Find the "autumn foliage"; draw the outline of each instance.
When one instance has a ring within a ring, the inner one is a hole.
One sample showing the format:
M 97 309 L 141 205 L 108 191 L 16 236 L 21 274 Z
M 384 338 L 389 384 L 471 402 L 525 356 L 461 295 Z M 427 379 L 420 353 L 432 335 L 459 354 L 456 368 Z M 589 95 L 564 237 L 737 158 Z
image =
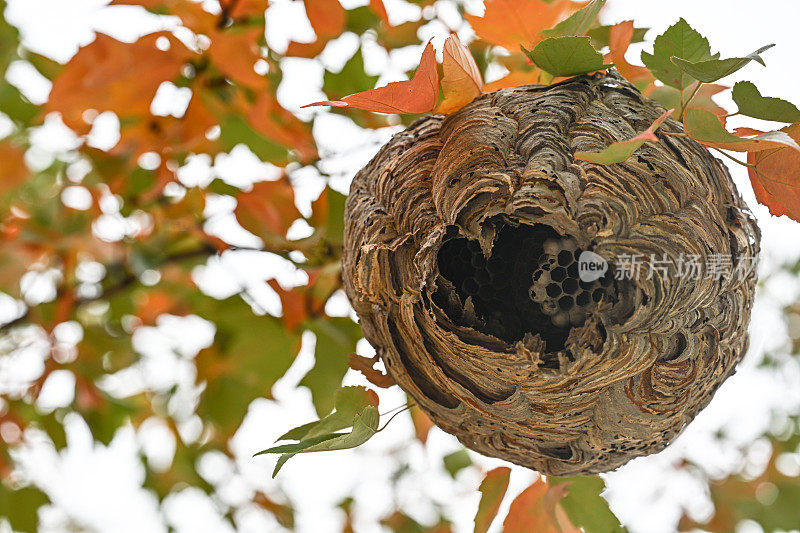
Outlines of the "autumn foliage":
M 176 26 L 126 42 L 100 33 L 63 65 L 22 47 L 18 30 L 0 18 L 0 74 L 16 61 L 28 63 L 53 83 L 46 104 L 34 105 L 15 85 L 0 79 L 0 109 L 12 124 L 12 132 L 0 141 L 0 289 L 13 300 L 16 313 L 2 323 L 3 358 L 36 341 L 46 345 L 40 373 L 0 392 L 0 513 L 16 531 L 36 531 L 37 511 L 49 498 L 36 484 L 16 483 L 13 450 L 24 446 L 32 430 L 43 432 L 58 451 L 67 445 L 62 418 L 71 412 L 85 419 L 97 443 L 108 444 L 121 427 L 161 419 L 178 444 L 169 468 L 148 470 L 144 485 L 161 499 L 189 485 L 212 495 L 215 489 L 195 468 L 200 457 L 213 452 L 232 458 L 231 440 L 255 399 L 271 397 L 272 387 L 293 364 L 307 332 L 315 336 L 314 363 L 298 384 L 309 390 L 319 420 L 299 420 L 278 445 L 263 443 L 267 452 L 281 454 L 251 460 L 278 462 L 275 473 L 296 454 L 356 447 L 378 433 L 389 421 L 373 390 L 393 385 L 372 359 L 355 353 L 362 331 L 349 316 L 329 316 L 325 306 L 340 288 L 344 195 L 328 184 L 305 211 L 295 202 L 298 171 L 305 168 L 329 178 L 313 132 L 314 113 L 337 113 L 365 129 L 410 123 L 419 113 L 453 113 L 484 93 L 528 83 L 555 83 L 570 75 L 613 68 L 684 122 L 687 134 L 711 148 L 744 153 L 756 197 L 774 213 L 800 220 L 800 111 L 787 101 L 761 95 L 753 83 L 744 81 L 733 90 L 739 114 L 788 123 L 774 132 L 727 131 L 726 112 L 711 97 L 728 88 L 714 83 L 751 61 L 763 62 L 760 52 L 721 60 L 703 37 L 682 20 L 657 39 L 640 66 L 625 58 L 630 43 L 643 41 L 644 30 L 627 21 L 604 27 L 597 18 L 606 1 L 487 0 L 484 15 L 465 15 L 464 30 L 423 43 L 418 36 L 425 17 L 393 25 L 382 0 L 346 10 L 338 0 L 303 0 L 305 15 L 316 37 L 309 42 L 290 41 L 285 50 L 272 50 L 264 37 L 268 0 L 221 0 L 216 8 L 190 0 L 112 0 L 109 10 L 125 4 L 174 18 Z M 178 388 L 145 386 L 128 396 L 113 394 L 102 385 L 114 373 L 137 367 L 143 358 L 131 339 L 140 329 L 156 325 L 166 316 L 196 316 L 214 324 L 213 341 L 190 360 L 198 395 L 189 415 L 169 411 Z M 324 71 L 325 99 L 307 105 L 333 107 L 312 113 L 284 107 L 278 91 L 286 58 L 315 58 L 345 32 L 366 36 L 386 51 L 416 45 L 421 60 L 410 78 L 375 87 L 378 76 L 367 72 L 360 47 L 339 71 Z M 513 500 L 502 524 L 504 532 L 618 530 L 621 526 L 600 496 L 604 483 L 598 478 L 551 480 L 540 477 Z M 197 271 L 211 263 L 247 253 L 268 255 L 292 267 L 304 282 L 286 287 L 268 270 L 259 285 L 280 299 L 281 313 L 265 313 L 246 284 L 223 299 L 198 288 Z M 240 185 L 215 176 L 203 184 L 187 184 L 179 171 L 198 158 L 218 161 L 242 145 L 275 171 L 268 179 Z M 482 474 L 476 497 L 475 531 L 486 532 L 495 519 L 509 484 L 509 469 L 501 467 Z M 50 121 L 61 122 L 78 137 L 78 146 L 42 165 L 31 165 L 32 133 Z M 71 403 L 47 412 L 35 408 L 38 395 L 55 371 L 67 371 L 76 379 Z M 623 161 L 645 142 L 658 142 L 658 121 L 638 136 L 612 144 L 603 152 L 575 154 L 582 159 L 608 165 Z M 215 230 L 207 212 L 220 198 L 235 205 L 228 214 L 260 244 L 243 246 Z M 294 527 L 293 503 L 254 490 L 240 507 L 255 506 L 287 530 Z M 420 524 L 399 508 L 381 522 L 393 532 L 453 530 L 444 513 L 434 524 Z M 119 141 L 101 149 L 91 141 L 93 128 L 110 115 L 118 123 Z M 163 114 L 152 103 L 166 86 L 188 96 L 184 110 Z M 413 438 L 423 446 L 433 423 L 412 407 Z M 737 501 L 744 481 L 732 481 L 713 492 L 718 501 Z M 464 450 L 443 464 L 452 476 L 472 463 Z M 341 387 L 350 367 L 362 373 L 370 387 Z M 194 416 L 201 421 L 199 437 L 180 434 L 179 425 Z M 65 323 L 80 329 L 79 339 L 67 347 L 60 339 Z M 352 531 L 353 510 L 348 502 L 341 504 L 345 531 Z M 34 282 L 52 285 L 53 291 L 39 298 L 29 290 Z M 489 63 L 506 72 L 496 80 L 485 78 Z M 83 206 L 63 200 L 74 193 L 89 198 Z M 101 229 L 109 224 L 122 229 L 112 235 Z M 235 525 L 233 508 L 225 518 Z M 292 228 L 307 228 L 299 238 Z M 731 523 L 724 512 L 717 521 Z M 429 8 L 433 0 L 415 2 Z

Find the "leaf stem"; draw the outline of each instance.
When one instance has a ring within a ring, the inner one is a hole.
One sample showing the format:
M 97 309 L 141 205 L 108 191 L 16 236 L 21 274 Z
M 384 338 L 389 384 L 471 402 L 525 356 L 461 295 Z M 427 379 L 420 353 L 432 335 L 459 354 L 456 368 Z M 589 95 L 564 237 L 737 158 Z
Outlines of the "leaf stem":
M 683 91 L 681 91 L 681 110 L 680 117 L 681 123 L 683 120 L 686 108 L 698 92 L 703 83 L 698 81 L 697 85 L 696 85 L 688 99 L 684 103 L 683 96 Z
M 715 147 L 710 147 L 722 155 L 740 165 L 749 168 L 755 169 L 755 165 L 744 162 L 732 156 L 724 151 L 720 149 Z
M 395 417 L 407 410 L 411 408 L 414 404 L 407 404 L 404 406 L 402 406 L 402 408 L 391 416 L 389 420 L 384 424 L 384 426 L 375 431 L 377 432 L 375 433 L 383 431 L 392 421 Z

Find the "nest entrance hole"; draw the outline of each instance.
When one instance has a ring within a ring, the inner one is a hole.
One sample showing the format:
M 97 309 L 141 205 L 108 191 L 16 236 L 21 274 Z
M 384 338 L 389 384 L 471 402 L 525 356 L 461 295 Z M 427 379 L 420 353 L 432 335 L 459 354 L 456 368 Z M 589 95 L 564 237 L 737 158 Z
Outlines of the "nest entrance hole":
M 498 232 L 488 259 L 483 253 L 477 240 L 471 240 L 462 237 L 450 239 L 443 244 L 438 253 L 439 272 L 455 290 L 458 303 L 454 305 L 455 300 L 443 293 L 449 289 L 442 283 L 433 297 L 454 323 L 473 328 L 496 337 L 509 344 L 522 340 L 527 332 L 540 335 L 549 353 L 562 351 L 573 325 L 568 324 L 561 326 L 554 325 L 551 317 L 543 311 L 541 304 L 532 299 L 530 291 L 535 273 L 545 252 L 545 242 L 560 239 L 560 235 L 551 227 L 543 224 L 513 226 L 506 223 Z

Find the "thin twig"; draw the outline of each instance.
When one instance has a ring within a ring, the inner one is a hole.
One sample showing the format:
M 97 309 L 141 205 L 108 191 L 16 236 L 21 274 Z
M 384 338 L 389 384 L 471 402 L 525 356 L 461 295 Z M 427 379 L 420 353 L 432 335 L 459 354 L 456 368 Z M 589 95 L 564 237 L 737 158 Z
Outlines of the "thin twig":
M 138 282 L 139 278 L 133 274 L 128 273 L 114 284 L 106 288 L 99 294 L 93 296 L 80 298 L 76 299 L 74 303 L 75 308 L 88 303 L 108 298 L 123 291 Z M 173 254 L 166 257 L 161 266 L 191 258 L 205 256 L 209 256 L 217 253 L 216 249 L 209 245 L 204 245 L 203 247 L 196 249 Z M 4 324 L 0 325 L 0 334 L 4 333 L 14 327 L 27 321 L 30 317 L 30 308 L 28 308 L 24 314 Z

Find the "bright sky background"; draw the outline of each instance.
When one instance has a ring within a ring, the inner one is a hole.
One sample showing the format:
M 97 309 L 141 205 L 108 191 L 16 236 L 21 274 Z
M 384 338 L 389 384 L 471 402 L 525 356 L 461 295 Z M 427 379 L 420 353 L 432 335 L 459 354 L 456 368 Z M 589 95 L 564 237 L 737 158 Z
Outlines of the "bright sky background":
M 341 531 L 342 514 L 333 507 L 345 496 L 355 491 L 359 533 L 374 531 L 366 526 L 398 505 L 420 521 L 433 520 L 433 502 L 444 507 L 459 532 L 470 532 L 478 497 L 479 473 L 465 470 L 454 482 L 437 468 L 442 456 L 459 448 L 455 439 L 438 430 L 432 431 L 426 449 L 406 440 L 411 431 L 409 417 L 398 416 L 388 429 L 357 450 L 300 456 L 287 463 L 277 481 L 270 478 L 275 457 L 250 457 L 270 444 L 288 428 L 315 417 L 308 391 L 294 386 L 313 363 L 313 334 L 305 334 L 303 350 L 291 370 L 275 387 L 275 401 L 256 400 L 232 443 L 236 470 L 226 456 L 208 455 L 200 464 L 200 472 L 219 489 L 214 498 L 190 489 L 169 497 L 162 507 L 168 523 L 181 533 L 230 531 L 220 517 L 225 505 L 246 500 L 255 487 L 277 496 L 281 487 L 297 507 L 299 532 L 327 533 Z M 636 460 L 606 476 L 612 508 L 633 532 L 671 532 L 684 506 L 700 519 L 712 511 L 701 481 L 673 467 L 681 457 L 689 457 L 721 476 L 746 460 L 755 473 L 769 455 L 769 444 L 753 441 L 769 423 L 771 410 L 796 410 L 800 404 L 800 369 L 790 361 L 779 374 L 755 368 L 764 350 L 785 351 L 787 339 L 779 308 L 798 297 L 798 282 L 780 275 L 770 278 L 759 295 L 751 327 L 751 349 L 739 372 L 722 386 L 711 404 L 666 452 Z M 69 446 L 59 454 L 44 442 L 24 450 L 19 457 L 54 503 L 42 513 L 45 531 L 63 531 L 70 519 L 92 530 L 107 532 L 166 532 L 155 497 L 141 488 L 144 472 L 136 455 L 141 448 L 153 466 L 168 465 L 175 445 L 162 423 L 155 420 L 136 430 L 124 427 L 108 448 L 94 444 L 84 422 L 75 416 L 67 422 Z M 612 23 L 633 18 L 638 26 L 651 27 L 650 40 L 681 16 L 708 37 L 714 49 L 724 56 L 743 55 L 773 41 L 777 46 L 764 55 L 769 69 L 751 62 L 735 79 L 753 79 L 764 94 L 800 102 L 796 53 L 800 48 L 800 3 L 795 0 L 609 0 L 603 22 Z M 64 62 L 100 30 L 126 41 L 173 23 L 170 19 L 151 16 L 134 7 L 105 8 L 106 0 L 8 0 L 7 19 L 21 29 L 26 47 Z M 286 59 L 278 97 L 282 104 L 303 118 L 319 113 L 314 132 L 334 187 L 346 193 L 350 178 L 396 130 L 364 131 L 345 118 L 316 110 L 298 110 L 300 105 L 322 99 L 322 63 L 303 59 Z M 213 338 L 213 327 L 199 318 L 166 317 L 157 327 L 139 329 L 134 340 L 144 357 L 141 366 L 109 382 L 108 387 L 119 392 L 143 386 L 162 388 L 178 383 L 189 399 L 194 394 L 191 358 Z M 223 296 L 247 284 L 267 312 L 280 313 L 280 302 L 262 280 L 275 276 L 286 286 L 303 282 L 289 263 L 268 254 L 237 253 L 213 260 L 196 272 L 197 282 L 210 293 Z M 756 205 L 744 168 L 733 165 L 730 172 L 759 220 L 763 234 L 762 279 L 775 270 L 777 264 L 800 257 L 800 228 L 790 221 L 769 216 L 766 208 Z M 215 175 L 239 185 L 277 177 L 276 168 L 259 162 L 244 146 L 227 156 L 194 159 L 179 175 L 186 185 L 202 184 Z M 280 52 L 290 39 L 309 40 L 314 36 L 299 2 L 275 1 L 267 14 L 267 41 Z M 418 62 L 421 47 L 409 47 L 389 53 L 367 41 L 362 47 L 368 73 L 381 75 L 380 84 L 400 78 Z M 54 119 L 36 133 L 37 147 L 28 157 L 32 164 L 75 146 L 76 139 Z M 46 101 L 50 83 L 20 61 L 7 74 L 35 103 Z M 325 183 L 314 168 L 303 168 L 292 173 L 299 208 L 306 213 Z M 253 245 L 253 236 L 236 227 L 230 214 L 233 206 L 221 200 L 211 205 L 213 230 Z M 356 35 L 346 34 L 328 45 L 320 60 L 328 68 L 339 69 L 360 44 Z M 275 521 L 254 510 L 236 517 L 242 531 L 279 531 Z M 41 408 L 61 405 L 74 377 L 57 373 Z M 409 458 L 414 471 L 400 484 L 400 501 L 393 501 L 388 487 L 399 456 Z M 91 141 L 100 146 L 114 145 L 116 124 L 112 115 L 96 122 Z M 166 113 L 181 108 L 181 94 L 167 86 L 152 107 Z M 391 20 L 397 24 L 419 9 L 401 0 L 385 0 Z M 423 42 L 432 36 L 439 49 L 448 32 L 440 23 L 430 23 L 419 33 Z M 381 392 L 381 412 L 405 403 L 405 396 L 397 388 Z M 534 478 L 531 472 L 515 466 L 510 493 L 515 495 Z M 125 233 L 125 221 L 111 215 L 98 230 L 111 237 Z M 460 24 L 452 0 L 439 0 L 436 9 L 456 27 Z M 346 298 L 339 294 L 326 308 L 332 315 L 350 313 Z M 61 333 L 67 351 L 80 333 L 65 327 Z M 197 431 L 198 421 L 189 416 L 181 425 L 182 435 Z M 488 468 L 505 463 L 472 454 L 476 461 Z M 722 427 L 730 438 L 722 445 L 711 436 Z M 346 384 L 366 384 L 361 376 L 350 371 Z M 480 14 L 483 2 L 469 0 L 468 11 Z M 637 63 L 640 48 L 634 47 L 628 58 Z M 367 1 L 341 0 L 347 8 Z M 359 353 L 370 354 L 370 347 L 362 340 Z M 729 96 L 720 96 L 719 101 L 729 106 Z M 27 358 L 37 358 L 34 346 Z M 462 40 L 472 33 L 463 28 Z

